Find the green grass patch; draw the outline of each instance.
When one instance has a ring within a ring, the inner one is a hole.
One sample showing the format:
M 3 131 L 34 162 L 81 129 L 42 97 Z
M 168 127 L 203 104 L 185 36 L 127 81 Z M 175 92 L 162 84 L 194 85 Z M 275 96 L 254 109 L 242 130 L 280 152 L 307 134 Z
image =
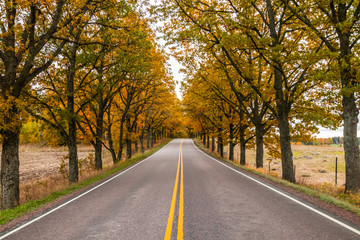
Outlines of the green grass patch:
M 331 147 L 343 147 L 343 145 L 341 144 L 330 144 Z
M 335 172 L 335 161 L 334 163 L 328 164 L 327 163 L 326 170 L 329 172 Z M 340 164 L 338 161 L 338 167 L 337 165 L 338 169 L 337 167 L 338 172 L 345 172 L 346 168 L 345 167 L 345 163 L 341 162 Z
M 299 192 L 301 192 L 313 197 L 315 197 L 324 202 L 332 204 L 354 213 L 360 216 L 360 209 L 353 204 L 348 201 L 342 200 L 324 193 L 304 186 L 297 184 L 292 183 L 288 181 L 271 176 L 267 174 L 262 173 L 250 168 L 236 164 L 226 159 L 221 158 L 216 154 L 205 149 L 202 144 L 195 140 L 195 144 L 201 149 L 211 156 L 212 156 L 220 160 L 228 163 L 241 169 L 252 173 L 272 181 L 292 188 Z
M 293 151 L 293 157 L 302 157 L 303 155 L 304 154 L 300 151 Z
M 0 226 L 12 220 L 32 211 L 37 209 L 45 204 L 53 201 L 61 197 L 72 193 L 85 187 L 104 179 L 117 172 L 146 158 L 153 154 L 159 150 L 164 146 L 170 142 L 170 140 L 168 140 L 156 147 L 142 154 L 138 154 L 130 159 L 121 162 L 115 167 L 97 176 L 87 179 L 82 180 L 78 183 L 74 184 L 63 190 L 55 192 L 48 196 L 42 199 L 34 201 L 30 201 L 13 209 L 9 209 L 0 211 Z

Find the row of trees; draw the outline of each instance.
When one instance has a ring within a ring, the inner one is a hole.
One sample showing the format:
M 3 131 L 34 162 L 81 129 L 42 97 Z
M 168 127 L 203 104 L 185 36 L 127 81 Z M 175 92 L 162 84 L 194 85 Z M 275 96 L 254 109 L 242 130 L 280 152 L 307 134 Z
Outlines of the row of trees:
M 140 142 L 140 150 L 145 151 L 144 138 L 148 138 L 148 145 L 152 144 L 154 137 L 161 135 L 171 136 L 178 131 L 178 124 L 174 110 L 177 103 L 172 80 L 169 76 L 163 53 L 157 48 L 150 30 L 145 20 L 136 13 L 136 1 L 128 1 L 107 0 L 103 1 L 83 0 L 78 1 L 58 0 L 23 1 L 5 0 L 0 5 L 0 131 L 2 138 L 1 173 L 1 209 L 12 208 L 19 204 L 19 137 L 24 121 L 30 117 L 45 124 L 55 138 L 68 146 L 69 156 L 69 182 L 78 182 L 78 169 L 77 142 L 79 137 L 88 140 L 95 148 L 95 169 L 102 169 L 102 151 L 103 147 L 110 151 L 114 164 L 123 159 L 123 149 L 126 148 L 126 158 L 131 157 L 133 146 L 137 149 Z
M 162 10 L 164 17 L 171 17 L 171 23 L 164 29 L 169 40 L 181 44 L 181 48 L 174 52 L 187 68 L 188 78 L 184 90 L 184 102 L 188 116 L 196 122 L 188 127 L 195 133 L 200 131 L 204 140 L 210 136 L 217 139 L 219 152 L 222 156 L 222 145 L 228 142 L 230 146 L 229 157 L 233 160 L 233 145 L 239 142 L 241 147 L 241 164 L 245 164 L 245 151 L 247 144 L 256 144 L 256 167 L 263 167 L 263 145 L 265 144 L 273 155 L 281 154 L 282 170 L 282 178 L 295 183 L 291 141 L 309 140 L 311 134 L 317 131 L 316 125 L 333 128 L 337 128 L 342 118 L 344 125 L 344 145 L 346 165 L 346 191 L 358 191 L 360 187 L 360 172 L 359 149 L 357 141 L 358 103 L 356 97 L 358 93 L 359 33 L 360 3 L 356 1 L 345 1 L 327 0 L 323 1 L 273 0 L 256 0 L 246 1 L 221 0 L 211 1 L 164 0 Z

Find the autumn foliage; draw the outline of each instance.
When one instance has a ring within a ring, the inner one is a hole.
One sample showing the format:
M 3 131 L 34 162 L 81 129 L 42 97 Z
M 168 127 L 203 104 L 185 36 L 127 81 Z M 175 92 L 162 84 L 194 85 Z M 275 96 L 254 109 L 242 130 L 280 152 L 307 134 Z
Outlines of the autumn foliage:
M 91 143 L 96 151 L 92 163 L 97 170 L 102 168 L 102 149 L 110 151 L 114 164 L 132 156 L 134 151 L 144 151 L 160 138 L 173 137 L 179 133 L 178 113 L 174 113 L 179 104 L 174 91 L 174 84 L 166 65 L 166 57 L 156 44 L 153 33 L 144 17 L 137 13 L 137 1 L 117 1 L 113 0 L 99 1 L 86 0 L 80 1 L 9 1 L 5 0 L 0 4 L 1 24 L 0 41 L 0 130 L 2 138 L 1 185 L 1 209 L 12 208 L 19 204 L 19 161 L 18 150 L 20 141 L 32 143 L 41 142 L 68 146 L 68 177 L 70 182 L 77 182 L 80 169 L 77 151 L 77 142 Z

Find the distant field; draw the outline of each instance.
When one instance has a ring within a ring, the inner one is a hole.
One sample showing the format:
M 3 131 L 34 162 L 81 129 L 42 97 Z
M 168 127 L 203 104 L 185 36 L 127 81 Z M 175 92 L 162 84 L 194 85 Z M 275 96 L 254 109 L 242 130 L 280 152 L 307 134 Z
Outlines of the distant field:
M 338 157 L 338 186 L 341 186 L 345 184 L 345 166 L 343 146 L 337 145 L 326 145 L 322 146 L 300 145 L 292 145 L 294 160 L 294 165 L 296 165 L 296 180 L 302 182 L 309 184 L 315 184 L 328 183 L 335 184 L 335 158 Z M 281 159 L 273 159 L 270 166 L 272 172 L 276 172 L 281 177 Z M 255 165 L 255 149 L 249 149 L 246 155 L 248 165 Z M 269 158 L 265 149 L 264 165 L 264 169 L 268 170 L 269 162 L 267 159 Z M 235 160 L 239 161 L 239 148 L 238 145 L 235 149 Z M 224 152 L 228 151 L 227 146 Z
M 313 184 L 328 182 L 327 183 L 335 184 L 335 158 L 338 157 L 338 186 L 342 186 L 345 182 L 345 172 L 344 153 L 343 148 L 338 145 L 316 146 L 292 145 L 294 160 L 296 167 L 296 175 L 297 181 Z M 61 160 L 67 153 L 67 147 L 52 147 L 32 145 L 20 145 L 20 176 L 21 182 L 31 181 L 56 174 L 59 170 Z M 78 154 L 79 158 L 84 158 L 90 153 L 94 153 L 93 146 L 78 146 Z M 281 176 L 281 159 L 273 159 L 271 166 L 271 171 L 276 173 Z M 248 149 L 246 155 L 248 165 L 255 165 L 255 149 Z M 110 156 L 106 150 L 104 150 L 104 165 L 111 164 L 112 161 Z M 264 167 L 268 171 L 268 156 L 265 150 Z M 235 147 L 235 160 L 239 161 L 239 147 Z M 228 152 L 227 146 L 224 151 Z
M 31 181 L 45 177 L 47 177 L 58 173 L 60 167 L 61 159 L 68 154 L 67 147 L 54 147 L 42 146 L 26 144 L 27 145 L 21 145 L 19 150 L 20 166 L 20 181 L 23 182 Z M 94 153 L 94 148 L 91 146 L 78 145 L 78 157 L 83 158 L 87 157 L 89 153 Z M 111 163 L 111 159 L 107 151 L 103 151 L 105 164 Z

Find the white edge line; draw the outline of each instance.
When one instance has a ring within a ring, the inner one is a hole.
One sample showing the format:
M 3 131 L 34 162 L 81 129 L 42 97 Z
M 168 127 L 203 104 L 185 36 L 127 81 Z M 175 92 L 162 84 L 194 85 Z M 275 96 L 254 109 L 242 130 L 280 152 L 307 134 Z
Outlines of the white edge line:
M 262 182 L 243 173 L 229 166 L 210 156 L 204 152 L 199 149 L 194 143 L 192 140 L 194 147 L 195 145 L 196 149 L 211 159 L 220 164 L 249 179 L 273 191 L 283 196 L 300 205 L 310 210 L 335 223 L 359 235 L 360 235 L 360 231 L 336 219 L 312 207 L 288 195 L 266 184 L 262 183 Z
M 31 224 L 58 210 L 63 207 L 91 192 L 100 187 L 113 180 L 123 174 L 129 171 L 139 165 L 143 163 L 149 159 L 154 156 L 166 147 L 171 141 L 159 150 L 150 156 L 146 158 L 140 162 L 125 170 L 107 180 L 96 186 L 72 199 L 45 213 L 26 223 L 1 236 L 0 235 L 0 240 L 1 240 L 13 234 Z

